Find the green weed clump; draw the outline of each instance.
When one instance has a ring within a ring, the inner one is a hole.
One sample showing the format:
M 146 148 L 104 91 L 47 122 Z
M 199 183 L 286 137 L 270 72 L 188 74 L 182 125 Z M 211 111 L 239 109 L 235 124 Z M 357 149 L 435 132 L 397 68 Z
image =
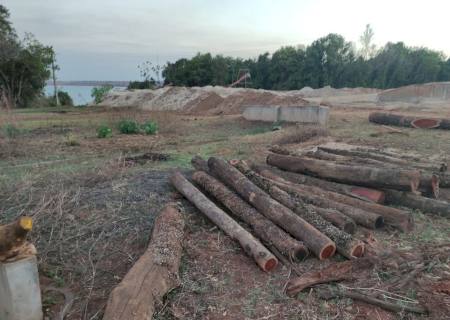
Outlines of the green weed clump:
M 11 139 L 17 137 L 21 132 L 22 131 L 13 124 L 6 124 L 3 128 L 3 132 L 6 137 Z
M 119 121 L 118 126 L 119 132 L 123 134 L 136 134 L 140 133 L 140 126 L 137 121 L 128 119 L 124 119 L 124 120 Z
M 152 135 L 157 133 L 158 131 L 158 124 L 154 121 L 151 120 L 147 121 L 143 124 L 141 126 L 142 131 L 146 134 L 148 135 Z
M 97 137 L 100 138 L 107 138 L 112 136 L 112 129 L 106 125 L 101 125 L 97 130 Z

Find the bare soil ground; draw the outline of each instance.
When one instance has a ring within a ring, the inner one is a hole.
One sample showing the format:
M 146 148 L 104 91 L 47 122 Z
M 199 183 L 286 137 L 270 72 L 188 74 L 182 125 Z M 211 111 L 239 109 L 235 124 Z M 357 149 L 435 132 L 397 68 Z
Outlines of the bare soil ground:
M 284 285 L 292 275 L 288 269 L 281 267 L 271 274 L 264 274 L 233 240 L 227 237 L 170 187 L 167 177 L 174 168 L 190 171 L 190 158 L 196 154 L 206 157 L 214 155 L 226 158 L 243 158 L 263 161 L 269 145 L 277 141 L 303 143 L 296 135 L 296 126 L 283 126 L 282 131 L 272 132 L 272 124 L 247 122 L 238 116 L 223 116 L 205 117 L 124 109 L 89 108 L 85 109 L 67 109 L 64 113 L 32 109 L 0 114 L 0 127 L 13 123 L 20 130 L 14 137 L 0 134 L 0 224 L 23 214 L 32 215 L 35 220 L 35 228 L 31 236 L 38 249 L 39 266 L 43 287 L 56 287 L 73 294 L 74 300 L 66 319 L 100 319 L 109 293 L 145 249 L 155 217 L 167 200 L 181 201 L 185 209 L 187 230 L 182 261 L 180 287 L 170 292 L 159 308 L 156 319 L 439 319 L 448 319 L 450 307 L 449 286 L 450 272 L 448 256 L 438 256 L 417 279 L 411 279 L 411 288 L 399 294 L 398 300 L 416 299 L 432 309 L 431 315 L 396 314 L 350 299 L 320 300 L 312 288 L 291 299 L 283 294 Z M 374 108 L 358 109 L 341 107 L 332 109 L 329 130 L 332 137 L 338 141 L 416 151 L 426 157 L 450 155 L 450 131 L 401 128 L 407 135 L 384 135 L 373 137 L 379 128 L 367 121 L 368 113 Z M 412 213 L 416 221 L 416 230 L 408 235 L 385 229 L 373 232 L 361 231 L 358 237 L 369 238 L 385 250 L 399 250 L 418 257 L 433 252 L 450 242 L 450 220 L 416 211 Z M 117 120 L 125 118 L 142 120 L 155 119 L 159 123 L 160 131 L 156 136 L 120 135 L 115 128 L 113 138 L 97 139 L 96 128 L 105 123 L 114 127 Z M 345 286 L 384 290 L 401 277 L 397 269 L 376 269 L 361 279 L 343 282 Z M 43 298 L 46 314 L 51 318 L 67 303 L 59 292 L 45 291 Z M 125 156 L 159 151 L 170 156 L 169 161 L 150 161 L 140 164 L 131 164 L 124 161 Z M 330 261 L 320 262 L 312 257 L 297 265 L 301 271 L 316 270 L 343 258 L 336 256 Z M 317 137 L 314 142 L 328 138 Z

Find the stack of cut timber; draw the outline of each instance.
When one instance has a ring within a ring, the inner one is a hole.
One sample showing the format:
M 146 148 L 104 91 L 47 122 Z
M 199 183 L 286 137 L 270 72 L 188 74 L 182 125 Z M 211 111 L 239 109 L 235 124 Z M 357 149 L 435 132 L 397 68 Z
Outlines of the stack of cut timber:
M 427 161 L 420 157 L 372 148 L 353 146 L 323 145 L 306 152 L 291 152 L 287 150 L 271 149 L 280 153 L 271 153 L 267 158 L 267 162 L 271 167 L 256 166 L 254 169 L 267 178 L 277 181 L 286 188 L 295 189 L 311 202 L 316 205 L 332 207 L 348 215 L 352 211 L 341 204 L 367 211 L 358 215 L 368 217 L 368 213 L 377 214 L 384 218 L 385 223 L 404 231 L 410 230 L 412 226 L 412 217 L 407 211 L 389 207 L 382 204 L 405 207 L 443 216 L 450 216 L 450 175 L 447 171 L 447 161 Z M 314 194 L 322 197 L 322 199 L 313 198 Z M 365 225 L 354 218 L 357 224 Z

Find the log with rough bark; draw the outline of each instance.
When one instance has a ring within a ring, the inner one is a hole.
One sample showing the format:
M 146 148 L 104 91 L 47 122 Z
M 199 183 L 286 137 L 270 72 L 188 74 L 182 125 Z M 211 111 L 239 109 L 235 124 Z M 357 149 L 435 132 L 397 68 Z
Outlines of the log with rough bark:
M 434 128 L 445 129 L 450 129 L 450 119 L 443 119 L 423 117 L 406 116 L 404 115 L 388 113 L 378 112 L 374 112 L 369 115 L 369 121 L 373 123 L 388 125 L 407 127 L 416 128 L 421 128 L 430 129 Z
M 253 206 L 261 213 L 299 240 L 302 240 L 310 250 L 321 260 L 331 257 L 335 253 L 336 247 L 332 240 L 331 240 L 303 219 L 298 216 L 289 209 L 279 203 L 245 177 L 242 173 L 222 159 L 212 157 L 207 161 L 211 171 L 223 181 L 227 185 L 234 189 L 237 193 Z
M 12 257 L 17 255 L 18 250 L 24 245 L 26 241 L 26 237 L 29 231 L 31 231 L 33 223 L 31 217 L 20 217 L 18 220 L 9 224 L 3 225 L 0 226 L 0 259 L 4 261 Z
M 334 192 L 324 190 L 316 187 L 296 184 L 282 178 L 269 170 L 262 170 L 260 174 L 279 183 L 281 188 L 284 184 L 286 188 L 297 190 L 305 197 L 309 197 L 317 206 L 329 207 L 334 208 L 353 218 L 357 223 L 370 228 L 374 228 L 379 224 L 383 224 L 377 218 L 382 217 L 383 222 L 405 232 L 410 231 L 414 228 L 414 221 L 412 216 L 408 213 L 402 210 L 364 201 Z
M 164 295 L 173 288 L 179 286 L 178 273 L 182 250 L 182 245 L 184 222 L 182 215 L 178 208 L 173 204 L 167 204 L 163 209 L 155 221 L 151 239 L 148 247 L 146 251 L 132 267 L 117 287 L 110 294 L 104 315 L 102 320 L 130 320 L 151 319 L 155 308 L 155 304 L 160 304 Z
M 172 185 L 213 222 L 230 237 L 238 241 L 246 253 L 253 258 L 261 269 L 268 272 L 274 269 L 277 265 L 278 261 L 274 255 L 265 247 L 250 233 L 241 226 L 226 213 L 218 207 L 201 192 L 179 172 L 175 172 L 170 178 Z
M 409 190 L 416 192 L 418 188 L 421 176 L 419 170 L 408 170 L 385 168 L 377 168 L 365 166 L 356 166 L 337 164 L 327 161 L 303 157 L 296 157 L 274 154 L 269 154 L 267 158 L 267 163 L 285 170 L 300 173 L 306 173 L 315 175 L 319 177 L 339 182 L 359 185 L 369 187 L 378 188 L 382 187 L 401 190 Z
M 412 193 L 406 192 L 402 192 L 394 190 L 385 190 L 387 203 L 395 205 L 398 205 L 414 209 L 417 209 L 425 213 L 431 213 L 446 217 L 450 217 L 450 202 L 444 201 L 423 197 Z
M 254 165 L 256 166 L 252 166 L 257 172 L 261 172 L 263 170 L 269 170 L 285 179 L 294 183 L 307 185 L 314 186 L 321 188 L 328 191 L 332 191 L 347 195 L 352 197 L 378 203 L 384 203 L 384 194 L 382 191 L 368 188 L 355 186 L 333 182 L 305 175 L 298 173 L 294 173 L 286 171 L 280 170 L 274 167 L 263 166 L 259 165 Z
M 401 305 L 396 303 L 383 300 L 373 297 L 367 295 L 357 291 L 353 290 L 333 288 L 320 288 L 317 292 L 318 296 L 323 299 L 327 300 L 334 299 L 339 297 L 348 298 L 361 301 L 370 304 L 374 305 L 389 311 L 396 312 L 402 312 L 406 311 L 421 314 L 427 313 L 426 309 L 418 305 L 407 305 L 404 303 Z
M 358 272 L 371 268 L 375 265 L 375 261 L 372 258 L 366 257 L 364 258 L 341 262 L 334 263 L 319 271 L 314 271 L 308 272 L 299 277 L 291 279 L 286 286 L 286 291 L 287 295 L 292 296 L 309 287 L 319 284 L 340 281 L 353 278 L 358 276 Z
M 350 259 L 361 257 L 364 252 L 364 245 L 361 241 L 353 239 L 351 235 L 337 228 L 318 214 L 313 206 L 304 203 L 294 194 L 289 194 L 275 186 L 270 180 L 259 175 L 250 169 L 246 163 L 242 161 L 237 161 L 232 164 L 256 185 L 271 195 L 276 200 L 297 214 L 328 237 L 335 242 L 337 250 L 340 254 Z
M 221 182 L 202 171 L 197 171 L 192 175 L 192 180 L 204 190 L 220 202 L 227 208 L 237 217 L 251 226 L 256 236 L 257 236 L 266 243 L 271 244 L 280 252 L 291 260 L 302 260 L 308 256 L 308 250 L 303 243 L 293 238 L 287 233 L 261 214 L 253 207 L 246 202 L 222 183 Z

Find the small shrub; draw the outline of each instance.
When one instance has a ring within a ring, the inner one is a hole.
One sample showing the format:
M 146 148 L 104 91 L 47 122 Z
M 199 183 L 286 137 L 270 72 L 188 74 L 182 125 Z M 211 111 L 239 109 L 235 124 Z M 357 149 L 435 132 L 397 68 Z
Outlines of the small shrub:
M 80 143 L 75 135 L 69 133 L 66 137 L 65 144 L 68 146 L 79 146 L 80 144 Z
M 73 106 L 73 101 L 71 97 L 67 92 L 63 91 L 58 91 L 58 98 L 61 106 Z
M 100 138 L 107 138 L 112 136 L 112 129 L 105 125 L 101 125 L 97 130 L 97 137 Z
M 110 85 L 105 85 L 101 87 L 96 87 L 92 88 L 91 92 L 91 96 L 94 98 L 94 102 L 97 104 L 101 102 L 107 94 L 113 87 Z
M 150 121 L 147 121 L 143 124 L 141 126 L 142 131 L 146 134 L 148 135 L 152 135 L 157 133 L 158 131 L 158 126 L 157 122 L 149 120 Z
M 6 124 L 3 128 L 4 135 L 8 138 L 14 138 L 18 136 L 21 132 L 22 131 L 13 124 Z
M 123 134 L 138 134 L 140 131 L 140 127 L 138 123 L 134 120 L 127 119 L 119 121 L 118 126 L 119 132 Z

